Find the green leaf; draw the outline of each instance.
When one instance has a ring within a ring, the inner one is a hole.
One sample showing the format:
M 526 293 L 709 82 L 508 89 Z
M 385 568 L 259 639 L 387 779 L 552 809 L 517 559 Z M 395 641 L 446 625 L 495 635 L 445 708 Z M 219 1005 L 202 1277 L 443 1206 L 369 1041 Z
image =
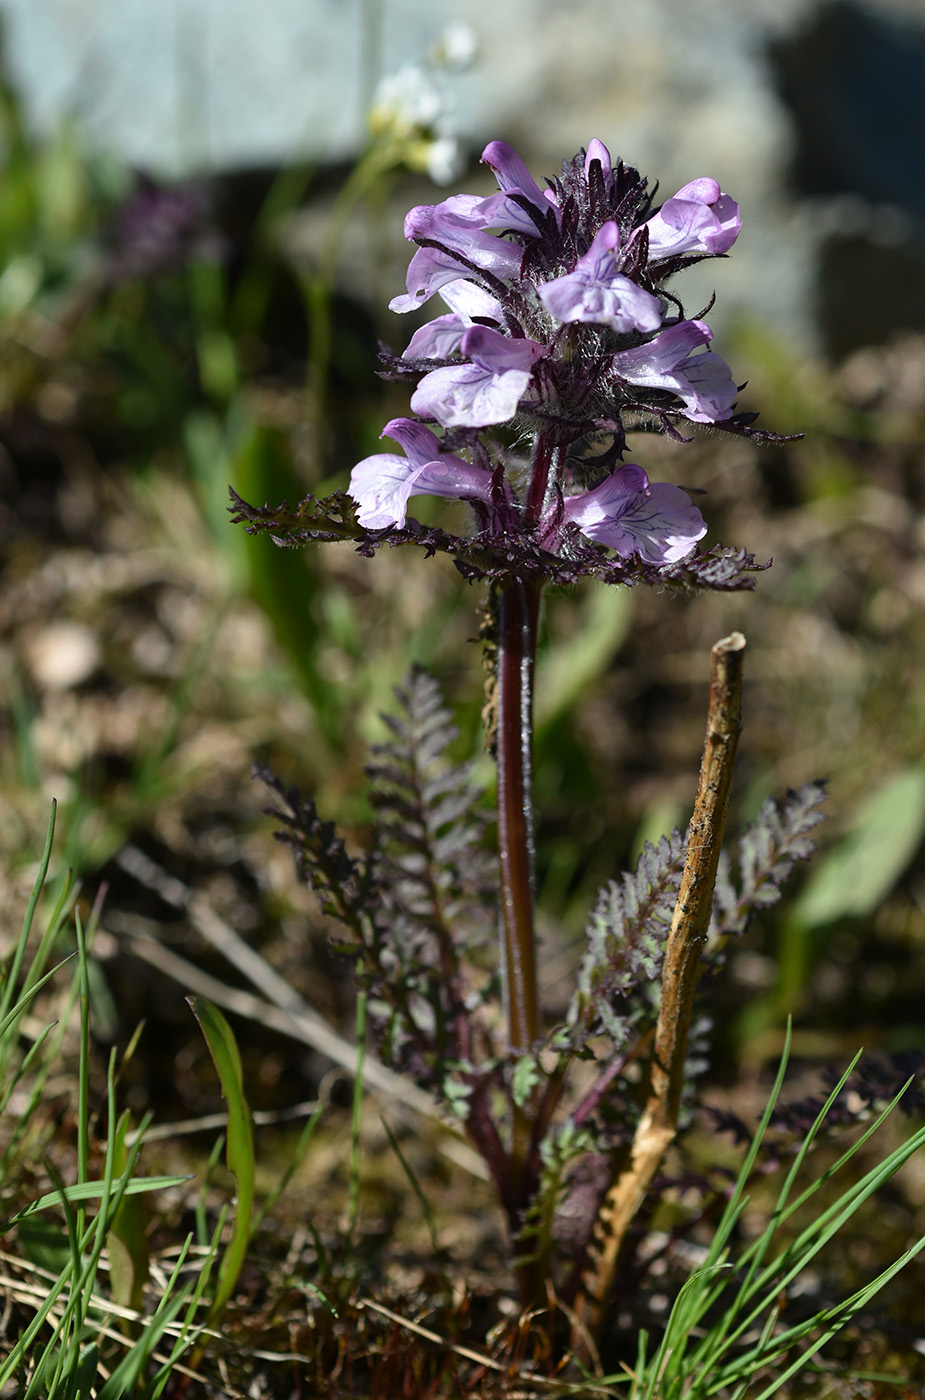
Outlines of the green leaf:
M 916 765 L 890 778 L 860 808 L 852 829 L 839 846 L 822 858 L 792 912 L 792 919 L 803 928 L 816 928 L 846 917 L 866 917 L 878 906 L 890 892 L 912 859 L 925 834 L 925 765 Z
M 113 1295 L 117 1303 L 137 1311 L 141 1311 L 145 1284 L 149 1275 L 149 1254 L 146 1230 L 146 1212 L 143 1200 L 137 1195 L 121 1201 L 114 1217 L 107 1240 L 110 1263 L 110 1277 Z M 125 1111 L 116 1127 L 113 1173 L 120 1176 L 127 1166 L 128 1156 L 125 1139 L 131 1121 L 129 1113 Z
M 536 1057 L 524 1054 L 517 1062 L 514 1068 L 512 1079 L 512 1094 L 514 1102 L 518 1107 L 525 1108 L 529 1101 L 533 1092 L 541 1081 L 541 1073 L 539 1063 Z
M 67 1268 L 71 1258 L 67 1236 L 62 1231 L 60 1222 L 39 1217 L 21 1219 L 18 1225 L 17 1238 L 18 1247 L 30 1262 L 57 1275 Z
M 254 1195 L 254 1146 L 251 1114 L 243 1093 L 243 1074 L 240 1056 L 231 1027 L 218 1009 L 203 997 L 187 997 L 188 1002 L 201 1028 L 220 1079 L 223 1096 L 228 1104 L 227 1165 L 237 1181 L 237 1207 L 232 1235 L 219 1268 L 215 1295 L 209 1317 L 210 1324 L 219 1316 L 232 1294 L 245 1257 L 250 1238 Z
M 88 1181 L 67 1186 L 45 1194 L 14 1215 L 0 1221 L 0 1234 L 22 1221 L 49 1207 L 99 1198 L 111 1188 L 101 1181 Z M 190 1176 L 164 1176 L 147 1178 L 136 1178 L 126 1184 L 124 1194 L 131 1195 L 179 1186 L 189 1180 Z

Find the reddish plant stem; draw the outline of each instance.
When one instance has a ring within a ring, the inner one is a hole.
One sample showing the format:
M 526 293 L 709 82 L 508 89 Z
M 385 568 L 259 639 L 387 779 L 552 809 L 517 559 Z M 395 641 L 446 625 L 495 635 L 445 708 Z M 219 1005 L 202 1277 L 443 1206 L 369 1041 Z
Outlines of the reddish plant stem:
M 554 445 L 550 438 L 540 435 L 535 442 L 531 467 L 531 478 L 525 503 L 525 514 L 528 525 L 535 526 L 542 519 L 547 507 L 550 493 L 550 483 L 555 481 L 558 475 L 556 468 L 562 449 Z
M 535 950 L 533 869 L 534 861 L 534 832 L 532 798 L 532 700 L 540 585 L 511 579 L 502 586 L 498 598 L 497 702 L 498 825 L 502 966 L 507 1045 L 511 1076 L 518 1058 L 531 1050 L 540 1033 Z M 513 1081 L 508 1081 L 510 1132 L 505 1181 L 500 1192 L 513 1241 L 517 1239 L 536 1184 L 531 1152 L 537 1108 L 536 1096 L 526 1104 L 514 1102 Z M 516 1266 L 519 1297 L 525 1309 L 545 1302 L 545 1269 L 535 1257 Z
M 510 578 L 500 586 L 497 597 L 497 726 L 499 881 L 504 1002 L 508 1055 L 513 1075 L 516 1059 L 532 1050 L 541 1030 L 537 988 L 534 918 L 534 825 L 532 795 L 533 693 L 541 581 Z M 506 1187 L 501 1194 L 514 1240 L 519 1233 L 536 1184 L 533 1162 L 537 1116 L 542 1113 L 542 1096 L 533 1095 L 529 1103 L 517 1104 L 510 1084 L 510 1141 Z M 531 478 L 524 507 L 527 526 L 536 528 L 546 513 L 560 449 L 541 434 L 534 445 Z M 519 1291 L 524 1307 L 541 1305 L 545 1298 L 545 1270 L 540 1260 L 532 1259 L 517 1268 Z
M 515 1054 L 528 1051 L 540 1033 L 536 982 L 533 895 L 534 831 L 531 787 L 532 769 L 532 697 L 540 585 L 512 579 L 501 587 L 498 600 L 497 727 L 499 861 L 505 1009 L 509 1050 Z

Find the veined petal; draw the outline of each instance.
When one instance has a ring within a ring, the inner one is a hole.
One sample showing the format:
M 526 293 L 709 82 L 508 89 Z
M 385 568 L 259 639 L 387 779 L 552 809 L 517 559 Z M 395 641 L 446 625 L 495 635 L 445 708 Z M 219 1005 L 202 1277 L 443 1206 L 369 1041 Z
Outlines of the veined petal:
M 713 333 L 707 322 L 694 320 L 677 323 L 644 344 L 615 354 L 612 363 L 618 374 L 634 383 L 644 383 L 655 382 L 653 377 L 671 371 L 695 348 L 712 341 Z
M 501 193 L 486 199 L 481 213 L 488 221 L 488 226 L 501 228 L 535 237 L 544 218 L 552 210 L 558 223 L 561 213 L 550 191 L 540 189 L 521 158 L 508 144 L 502 141 L 493 141 L 482 152 L 481 161 L 489 165 L 498 181 Z M 531 218 L 529 212 L 513 199 L 512 195 L 521 195 L 544 217 L 538 221 Z
M 575 523 L 588 538 L 612 548 L 626 558 L 634 554 L 653 564 L 671 563 L 683 558 L 706 532 L 706 526 L 699 511 L 684 491 L 668 483 L 650 485 L 644 471 L 634 464 L 625 464 L 593 490 L 565 499 L 564 518 Z
M 395 419 L 388 424 L 382 435 L 392 437 L 404 447 L 407 455 L 377 454 L 364 459 L 352 469 L 348 491 L 358 505 L 357 518 L 360 524 L 369 529 L 382 529 L 404 523 L 408 500 L 412 495 L 431 494 L 460 499 L 478 498 L 488 501 L 491 497 L 491 474 L 466 462 L 454 455 L 440 453 L 441 441 L 426 427 L 409 419 Z
M 681 394 L 688 406 L 686 416 L 694 422 L 717 422 L 729 417 L 736 399 L 737 388 L 728 364 L 719 356 L 712 352 L 703 352 L 688 357 L 680 367 L 687 381 L 688 391 Z
M 615 222 L 609 220 L 599 230 L 586 254 L 581 257 L 572 271 L 541 286 L 538 290 L 538 297 L 550 314 L 560 321 L 609 325 L 616 332 L 636 330 L 648 332 L 658 329 L 662 320 L 662 305 L 658 298 L 618 271 L 615 258 L 620 242 L 619 228 Z
M 381 529 L 403 524 L 415 477 L 423 471 L 423 467 L 415 468 L 409 460 L 396 454 L 377 454 L 364 459 L 355 465 L 351 473 L 348 492 L 357 504 L 357 519 L 362 526 L 371 529 Z
M 459 347 L 463 335 L 473 324 L 473 316 L 501 321 L 503 310 L 498 300 L 476 285 L 463 279 L 457 279 L 440 288 L 440 295 L 454 314 L 438 316 L 417 330 L 403 353 L 402 358 L 449 358 Z
M 503 317 L 503 309 L 499 301 L 484 289 L 465 279 L 460 279 L 442 287 L 439 294 L 452 311 L 469 322 L 476 317 L 495 320 L 500 323 Z
M 717 255 L 727 252 L 735 241 L 741 228 L 738 203 L 722 191 L 718 183 L 709 177 L 703 177 L 690 182 L 664 203 L 660 210 L 643 225 L 649 233 L 649 260 L 656 261 L 680 254 L 696 254 Z
M 490 234 L 461 225 L 441 230 L 441 247 L 421 247 L 412 257 L 406 278 L 407 294 L 393 298 L 389 305 L 393 311 L 404 313 L 419 307 L 443 286 L 471 275 L 472 266 L 489 273 L 503 281 L 513 281 L 519 274 L 523 256 L 523 250 Z M 461 263 L 454 253 L 461 254 L 467 261 Z
M 483 151 L 480 160 L 491 168 L 503 193 L 515 192 L 525 195 L 531 202 L 544 211 L 549 208 L 549 203 L 521 158 L 512 147 L 502 141 L 492 141 Z
M 486 502 L 491 501 L 492 473 L 465 462 L 453 455 L 447 454 L 439 460 L 426 464 L 416 478 L 414 494 L 430 494 L 452 499 L 480 499 Z
M 425 358 L 438 359 L 449 358 L 458 348 L 468 324 L 463 318 L 454 314 L 449 314 L 436 317 L 415 331 L 402 355 L 403 359 Z
M 577 525 L 585 533 L 589 534 L 595 528 L 619 518 L 632 504 L 639 492 L 647 489 L 649 485 L 647 474 L 636 464 L 624 464 L 595 488 L 566 498 L 563 504 L 564 518 Z
M 431 231 L 444 223 L 469 224 L 476 229 L 487 227 L 477 211 L 484 202 L 484 197 L 461 194 L 450 197 L 436 205 L 414 206 L 405 217 L 403 229 L 405 238 L 414 242 L 419 234 L 435 236 Z
M 388 437 L 400 443 L 413 466 L 417 467 L 437 458 L 442 450 L 441 440 L 425 425 L 408 418 L 398 418 L 388 421 L 379 437 Z
M 717 422 L 729 417 L 737 392 L 728 364 L 711 352 L 695 353 L 712 339 L 712 331 L 703 321 L 687 321 L 670 328 L 646 344 L 616 353 L 611 362 L 618 375 L 626 381 L 640 386 L 667 390 L 679 396 L 685 404 L 685 414 L 692 422 Z
M 476 363 L 437 369 L 424 376 L 411 399 L 411 407 L 415 412 L 435 419 L 444 426 L 483 427 L 507 421 L 514 417 L 520 400 L 527 389 L 531 376 L 528 371 L 513 369 L 498 373 Z
M 511 370 L 530 370 L 537 361 L 548 353 L 547 347 L 528 338 L 512 338 L 484 326 L 476 325 L 466 331 L 461 344 L 462 353 L 472 358 L 475 363 L 495 373 Z

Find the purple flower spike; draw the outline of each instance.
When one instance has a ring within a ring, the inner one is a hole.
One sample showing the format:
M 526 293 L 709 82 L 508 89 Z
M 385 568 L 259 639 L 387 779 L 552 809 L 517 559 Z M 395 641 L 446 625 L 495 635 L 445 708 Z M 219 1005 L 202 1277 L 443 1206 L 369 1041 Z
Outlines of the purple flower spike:
M 635 554 L 651 564 L 673 563 L 685 557 L 704 534 L 707 528 L 699 511 L 684 491 L 666 482 L 650 485 L 645 472 L 634 464 L 625 464 L 593 490 L 564 499 L 564 519 L 573 523 L 589 538 L 613 549 L 624 558 Z
M 650 332 L 658 329 L 662 322 L 662 306 L 659 299 L 617 271 L 615 256 L 620 246 L 620 231 L 615 221 L 609 221 L 600 228 L 588 251 L 577 263 L 572 272 L 548 282 L 537 290 L 544 307 L 559 321 L 609 325 L 616 332 L 638 331 Z
M 660 210 L 642 225 L 649 232 L 649 261 L 653 262 L 681 254 L 704 254 L 714 256 L 726 253 L 736 240 L 741 227 L 738 203 L 721 191 L 719 184 L 711 178 L 703 177 L 690 182 L 664 203 Z
M 471 358 L 471 363 L 437 369 L 424 376 L 411 399 L 412 410 L 422 416 L 434 419 L 444 426 L 483 427 L 508 421 L 516 414 L 518 405 L 530 382 L 532 369 L 537 360 L 548 353 L 547 348 L 529 339 L 512 339 L 483 326 L 474 326 L 465 332 L 460 347 L 463 354 Z
M 717 422 L 729 417 L 738 391 L 728 366 L 720 357 L 708 351 L 702 354 L 690 353 L 712 341 L 713 332 L 704 321 L 681 321 L 642 346 L 616 353 L 612 358 L 613 369 L 623 380 L 642 387 L 668 390 L 684 400 L 686 417 L 695 422 Z
M 389 422 L 380 436 L 395 439 L 404 449 L 406 457 L 395 454 L 378 454 L 364 459 L 353 468 L 348 490 L 358 507 L 357 520 L 366 529 L 381 529 L 404 524 L 409 497 L 416 495 L 427 494 L 457 499 L 491 500 L 491 473 L 471 465 L 454 455 L 443 453 L 441 441 L 426 427 L 409 419 L 399 418 Z

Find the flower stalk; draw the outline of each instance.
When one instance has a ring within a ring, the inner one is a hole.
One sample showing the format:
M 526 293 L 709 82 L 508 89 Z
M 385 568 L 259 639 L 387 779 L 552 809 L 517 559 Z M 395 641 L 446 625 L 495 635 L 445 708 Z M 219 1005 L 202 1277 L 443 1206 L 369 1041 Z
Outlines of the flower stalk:
M 540 595 L 538 585 L 513 579 L 500 589 L 497 694 L 497 741 L 500 907 L 504 951 L 503 966 L 508 1045 L 512 1054 L 527 1054 L 539 1036 L 540 1026 L 536 985 L 533 870 L 535 847 L 532 795 L 533 690 L 537 627 Z
M 695 179 L 655 209 L 645 180 L 595 139 L 541 189 L 514 150 L 499 141 L 482 153 L 500 188 L 487 198 L 462 194 L 408 212 L 404 234 L 417 247 L 393 311 L 413 313 L 438 294 L 446 309 L 413 332 L 402 354 L 383 353 L 383 376 L 408 386 L 413 417 L 393 418 L 381 433 L 398 445 L 355 464 L 347 494 L 303 502 L 297 513 L 236 503 L 252 526 L 293 542 L 352 539 L 366 557 L 387 546 L 414 546 L 452 556 L 463 577 L 490 587 L 498 802 L 497 880 L 482 873 L 481 811 L 467 781 L 440 766 L 452 733 L 426 684 L 414 678 L 378 769 L 378 838 L 367 864 L 356 862 L 311 808 L 295 819 L 324 908 L 344 923 L 372 1000 L 392 1008 L 387 1030 L 392 1057 L 454 1112 L 488 1166 L 508 1221 L 523 1308 L 544 1307 L 554 1288 L 574 1312 L 578 1344 L 601 1331 L 625 1234 L 677 1129 L 698 963 L 710 914 L 738 726 L 743 638 L 736 634 L 714 647 L 707 745 L 687 855 L 680 832 L 643 851 L 636 873 L 606 885 L 589 920 L 587 950 L 564 1024 L 550 1030 L 539 1006 L 534 905 L 533 712 L 538 620 L 544 587 L 592 578 L 607 584 L 740 590 L 759 566 L 742 550 L 697 550 L 708 524 L 686 491 L 627 460 L 629 430 L 643 428 L 685 443 L 682 427 L 699 424 L 758 440 L 783 440 L 753 427 L 754 413 L 736 413 L 737 379 L 714 350 L 705 310 L 689 318 L 672 286 L 691 264 L 728 253 L 741 228 L 737 203 L 712 178 Z M 466 504 L 472 528 L 461 536 L 408 517 L 410 502 L 421 495 Z M 501 1037 L 484 953 L 497 921 L 504 1025 Z M 577 1059 L 599 1066 L 584 1099 L 566 1096 L 568 1072 Z M 325 324 L 334 245 L 321 262 L 318 345 L 327 356 Z M 369 164 L 344 198 L 344 211 L 379 170 Z

